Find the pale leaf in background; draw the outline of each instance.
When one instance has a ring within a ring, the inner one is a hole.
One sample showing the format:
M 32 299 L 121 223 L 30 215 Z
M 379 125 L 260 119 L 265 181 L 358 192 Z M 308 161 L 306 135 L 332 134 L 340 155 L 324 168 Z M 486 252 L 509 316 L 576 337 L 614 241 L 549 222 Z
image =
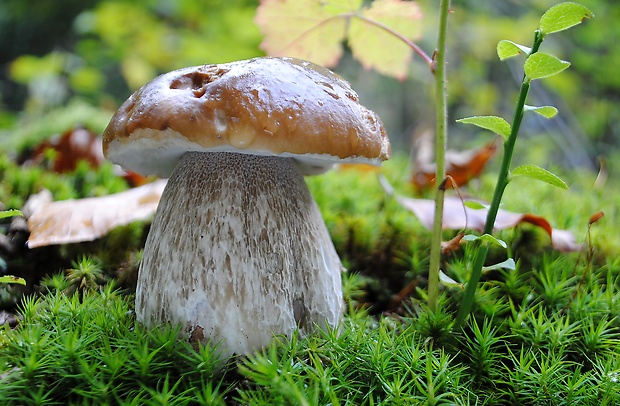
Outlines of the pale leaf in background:
M 31 233 L 28 242 L 29 249 L 43 246 L 91 241 L 104 236 L 116 227 L 128 224 L 135 221 L 146 220 L 154 214 L 167 180 L 159 180 L 154 182 L 119 193 L 105 196 L 71 200 L 57 201 L 39 205 L 30 215 L 28 219 L 28 227 Z

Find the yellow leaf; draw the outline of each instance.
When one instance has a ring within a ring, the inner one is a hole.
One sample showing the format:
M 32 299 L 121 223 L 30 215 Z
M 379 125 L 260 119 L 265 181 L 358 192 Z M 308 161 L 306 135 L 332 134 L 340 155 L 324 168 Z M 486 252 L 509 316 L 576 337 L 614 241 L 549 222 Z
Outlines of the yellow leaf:
M 420 34 L 420 25 L 416 22 L 423 16 L 419 7 L 416 2 L 406 2 L 399 0 L 374 0 L 369 8 L 363 9 L 360 13 L 361 18 L 352 18 L 348 35 L 348 41 L 354 57 L 360 61 L 366 69 L 372 68 L 383 74 L 403 80 L 407 75 L 407 67 L 414 51 L 403 41 L 398 39 L 385 28 L 388 28 L 408 40 L 416 39 Z
M 340 17 L 341 14 L 353 11 L 359 6 L 359 1 L 341 0 L 326 2 L 318 0 L 263 0 L 257 11 L 256 21 L 265 37 L 260 47 L 269 55 L 276 56 L 289 56 L 307 60 L 320 65 L 329 66 L 336 65 L 343 53 L 342 43 L 346 34 L 346 19 Z
M 367 7 L 363 7 L 364 0 L 262 0 L 257 12 L 256 21 L 265 37 L 260 47 L 269 55 L 298 57 L 329 67 L 336 65 L 343 53 L 342 43 L 346 39 L 351 48 L 353 54 L 365 67 L 374 69 L 381 73 L 402 79 L 407 76 L 407 66 L 413 51 L 407 43 L 420 35 L 420 28 L 417 22 L 422 16 L 419 6 L 415 2 L 399 0 L 375 0 Z

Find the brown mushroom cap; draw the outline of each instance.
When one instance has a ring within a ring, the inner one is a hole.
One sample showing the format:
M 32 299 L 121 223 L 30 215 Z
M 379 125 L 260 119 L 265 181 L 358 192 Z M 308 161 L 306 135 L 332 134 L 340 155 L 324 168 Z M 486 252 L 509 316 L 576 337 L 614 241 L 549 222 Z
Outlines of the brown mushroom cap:
M 377 115 L 359 104 L 357 95 L 346 81 L 327 69 L 299 59 L 265 57 L 225 64 L 197 66 L 181 69 L 159 76 L 134 93 L 118 110 L 103 134 L 103 145 L 105 157 L 126 169 L 147 175 L 152 174 L 168 177 L 184 153 L 188 151 L 222 151 L 291 157 L 303 162 L 303 170 L 307 173 L 318 172 L 330 167 L 335 162 L 355 162 L 377 164 L 389 158 L 390 146 L 386 133 Z

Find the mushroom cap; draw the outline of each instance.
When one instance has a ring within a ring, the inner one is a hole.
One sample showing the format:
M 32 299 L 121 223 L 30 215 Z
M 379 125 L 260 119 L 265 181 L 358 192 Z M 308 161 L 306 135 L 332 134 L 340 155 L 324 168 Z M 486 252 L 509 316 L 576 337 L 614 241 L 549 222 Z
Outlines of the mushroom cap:
M 299 59 L 263 57 L 237 62 L 190 67 L 177 70 L 159 76 L 134 93 L 118 110 L 103 133 L 103 148 L 106 158 L 126 169 L 146 175 L 168 177 L 184 153 L 188 151 L 222 151 L 296 158 L 304 174 L 324 172 L 337 162 L 365 163 L 378 165 L 389 157 L 390 144 L 381 122 L 376 114 L 359 104 L 357 95 L 346 81 L 326 68 Z

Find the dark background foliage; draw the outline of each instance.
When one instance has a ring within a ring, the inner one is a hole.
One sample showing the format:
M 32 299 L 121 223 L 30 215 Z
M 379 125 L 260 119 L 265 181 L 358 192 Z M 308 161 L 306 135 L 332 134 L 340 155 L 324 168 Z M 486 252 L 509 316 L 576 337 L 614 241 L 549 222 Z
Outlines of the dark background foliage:
M 208 63 L 219 63 L 262 55 L 259 45 L 262 36 L 253 21 L 258 0 L 141 0 L 89 0 L 85 1 L 7 0 L 0 4 L 0 136 L 7 139 L 8 149 L 18 150 L 33 142 L 65 130 L 64 126 L 80 123 L 100 132 L 116 107 L 134 90 L 157 74 L 184 66 Z M 545 44 L 551 52 L 574 64 L 567 72 L 533 86 L 531 104 L 556 104 L 561 114 L 552 121 L 534 118 L 525 121 L 524 135 L 528 141 L 519 155 L 542 166 L 558 165 L 592 169 L 598 169 L 597 157 L 603 155 L 614 169 L 620 126 L 617 107 L 620 91 L 620 48 L 614 46 L 619 32 L 620 4 L 609 0 L 583 0 L 597 18 L 575 29 L 549 39 Z M 470 115 L 497 114 L 510 120 L 521 74 L 519 61 L 499 62 L 494 47 L 501 38 L 530 45 L 540 14 L 558 1 L 552 0 L 513 0 L 501 2 L 475 1 L 454 1 L 450 24 L 449 55 L 451 146 L 457 148 L 479 143 L 486 135 L 469 126 L 458 125 L 451 120 Z M 403 83 L 364 70 L 351 57 L 345 58 L 335 69 L 351 82 L 365 103 L 380 114 L 397 149 L 409 150 L 413 134 L 433 126 L 432 77 L 423 63 L 412 62 L 410 78 Z M 436 3 L 424 0 L 419 2 L 425 12 L 423 36 L 418 42 L 431 54 L 436 40 Z

